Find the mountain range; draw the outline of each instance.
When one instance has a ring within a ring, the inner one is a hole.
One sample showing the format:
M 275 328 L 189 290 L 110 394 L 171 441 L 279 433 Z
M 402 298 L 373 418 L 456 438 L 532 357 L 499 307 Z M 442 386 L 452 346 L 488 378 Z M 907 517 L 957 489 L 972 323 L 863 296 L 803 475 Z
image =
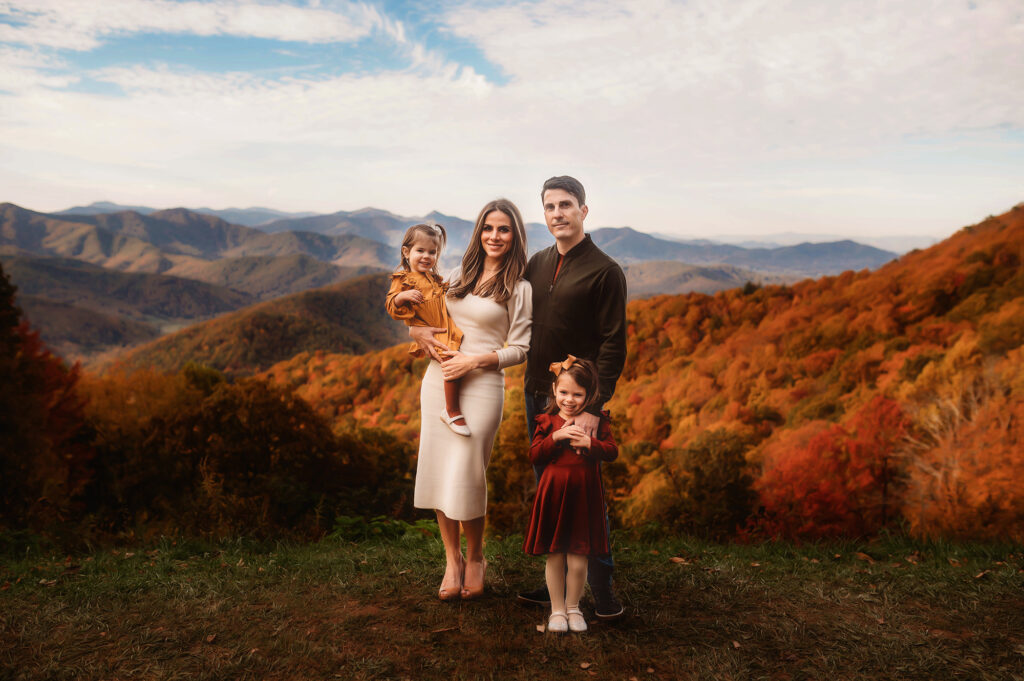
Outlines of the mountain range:
M 422 217 L 408 217 L 373 208 L 316 215 L 255 208 L 204 213 L 182 208 L 156 210 L 145 207 L 98 203 L 49 214 L 0 203 L 0 256 L 19 259 L 13 283 L 21 285 L 25 306 L 46 339 L 58 343 L 69 356 L 86 358 L 94 353 L 130 345 L 153 334 L 281 296 L 335 284 L 369 273 L 393 269 L 398 260 L 398 247 L 408 225 L 432 221 L 445 226 L 450 242 L 441 263 L 443 269 L 456 265 L 473 230 L 473 222 L 434 211 Z M 632 297 L 691 291 L 711 292 L 752 282 L 774 283 L 856 269 L 874 268 L 893 258 L 895 254 L 848 241 L 752 249 L 704 240 L 684 241 L 663 239 L 626 227 L 594 229 L 592 239 L 627 268 Z M 115 279 L 103 273 L 112 271 L 168 278 L 158 286 L 152 278 L 124 285 L 155 296 L 160 309 L 143 313 L 123 301 L 112 305 L 107 289 Z M 72 320 L 85 319 L 84 309 L 96 313 L 95 333 L 83 331 L 77 348 Z M 526 225 L 532 251 L 552 241 L 543 224 Z M 259 229 L 227 220 L 222 215 L 260 224 Z M 92 265 L 94 269 L 74 266 L 71 260 Z M 47 266 L 40 258 L 56 259 Z M 197 281 L 213 286 L 196 288 Z

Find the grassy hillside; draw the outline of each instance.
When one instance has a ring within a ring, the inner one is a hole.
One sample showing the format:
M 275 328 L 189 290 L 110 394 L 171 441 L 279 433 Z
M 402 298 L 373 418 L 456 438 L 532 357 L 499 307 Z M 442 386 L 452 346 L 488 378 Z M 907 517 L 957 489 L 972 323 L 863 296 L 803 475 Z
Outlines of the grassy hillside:
M 489 539 L 485 552 L 490 563 L 486 596 L 477 602 L 440 603 L 435 596 L 444 561 L 440 540 L 424 531 L 381 524 L 377 529 L 398 535 L 388 541 L 348 535 L 311 544 L 171 540 L 80 555 L 31 551 L 0 560 L 4 605 L 0 612 L 0 676 L 13 679 L 208 678 L 325 679 L 500 679 L 557 680 L 579 678 L 672 680 L 677 679 L 969 679 L 999 681 L 1020 677 L 1024 647 L 1024 605 L 1019 586 L 1023 564 L 1019 547 L 884 542 L 813 545 L 726 546 L 681 539 L 616 542 L 617 582 L 627 616 L 612 624 L 595 621 L 587 597 L 582 604 L 591 629 L 585 634 L 558 636 L 541 632 L 547 612 L 515 604 L 515 594 L 542 580 L 542 563 L 521 553 L 521 538 Z
M 233 373 L 253 373 L 305 351 L 360 353 L 391 345 L 407 337 L 406 327 L 388 317 L 382 306 L 389 280 L 386 274 L 364 276 L 329 287 L 275 299 L 182 330 L 135 350 L 117 361 L 116 366 L 127 368 L 150 367 L 173 372 L 191 360 Z

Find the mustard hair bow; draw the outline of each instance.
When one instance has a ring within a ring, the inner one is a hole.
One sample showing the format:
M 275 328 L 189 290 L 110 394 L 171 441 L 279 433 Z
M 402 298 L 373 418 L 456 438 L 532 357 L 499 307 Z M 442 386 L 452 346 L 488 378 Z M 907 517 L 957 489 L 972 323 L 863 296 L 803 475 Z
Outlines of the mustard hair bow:
M 570 354 L 566 359 L 560 362 L 554 362 L 549 365 L 549 369 L 556 377 L 560 375 L 561 372 L 570 368 L 577 361 L 576 357 Z

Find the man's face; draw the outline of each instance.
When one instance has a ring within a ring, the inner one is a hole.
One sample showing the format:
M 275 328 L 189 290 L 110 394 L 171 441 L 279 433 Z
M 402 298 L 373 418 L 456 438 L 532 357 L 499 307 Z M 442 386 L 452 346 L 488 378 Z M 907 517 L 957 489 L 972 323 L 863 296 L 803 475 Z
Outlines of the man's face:
M 576 198 L 570 193 L 562 189 L 548 189 L 543 196 L 543 206 L 546 223 L 549 230 L 556 240 L 573 242 L 582 239 L 583 231 L 583 222 L 588 212 L 587 206 L 580 207 Z

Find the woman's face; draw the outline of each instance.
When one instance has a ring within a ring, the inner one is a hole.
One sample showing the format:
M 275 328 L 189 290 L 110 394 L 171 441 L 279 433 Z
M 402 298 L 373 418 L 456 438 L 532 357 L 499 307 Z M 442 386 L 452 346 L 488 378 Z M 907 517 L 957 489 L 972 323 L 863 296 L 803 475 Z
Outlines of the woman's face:
M 514 238 L 512 221 L 509 216 L 498 210 L 493 210 L 485 216 L 481 232 L 481 243 L 487 260 L 494 261 L 502 261 L 510 249 Z

